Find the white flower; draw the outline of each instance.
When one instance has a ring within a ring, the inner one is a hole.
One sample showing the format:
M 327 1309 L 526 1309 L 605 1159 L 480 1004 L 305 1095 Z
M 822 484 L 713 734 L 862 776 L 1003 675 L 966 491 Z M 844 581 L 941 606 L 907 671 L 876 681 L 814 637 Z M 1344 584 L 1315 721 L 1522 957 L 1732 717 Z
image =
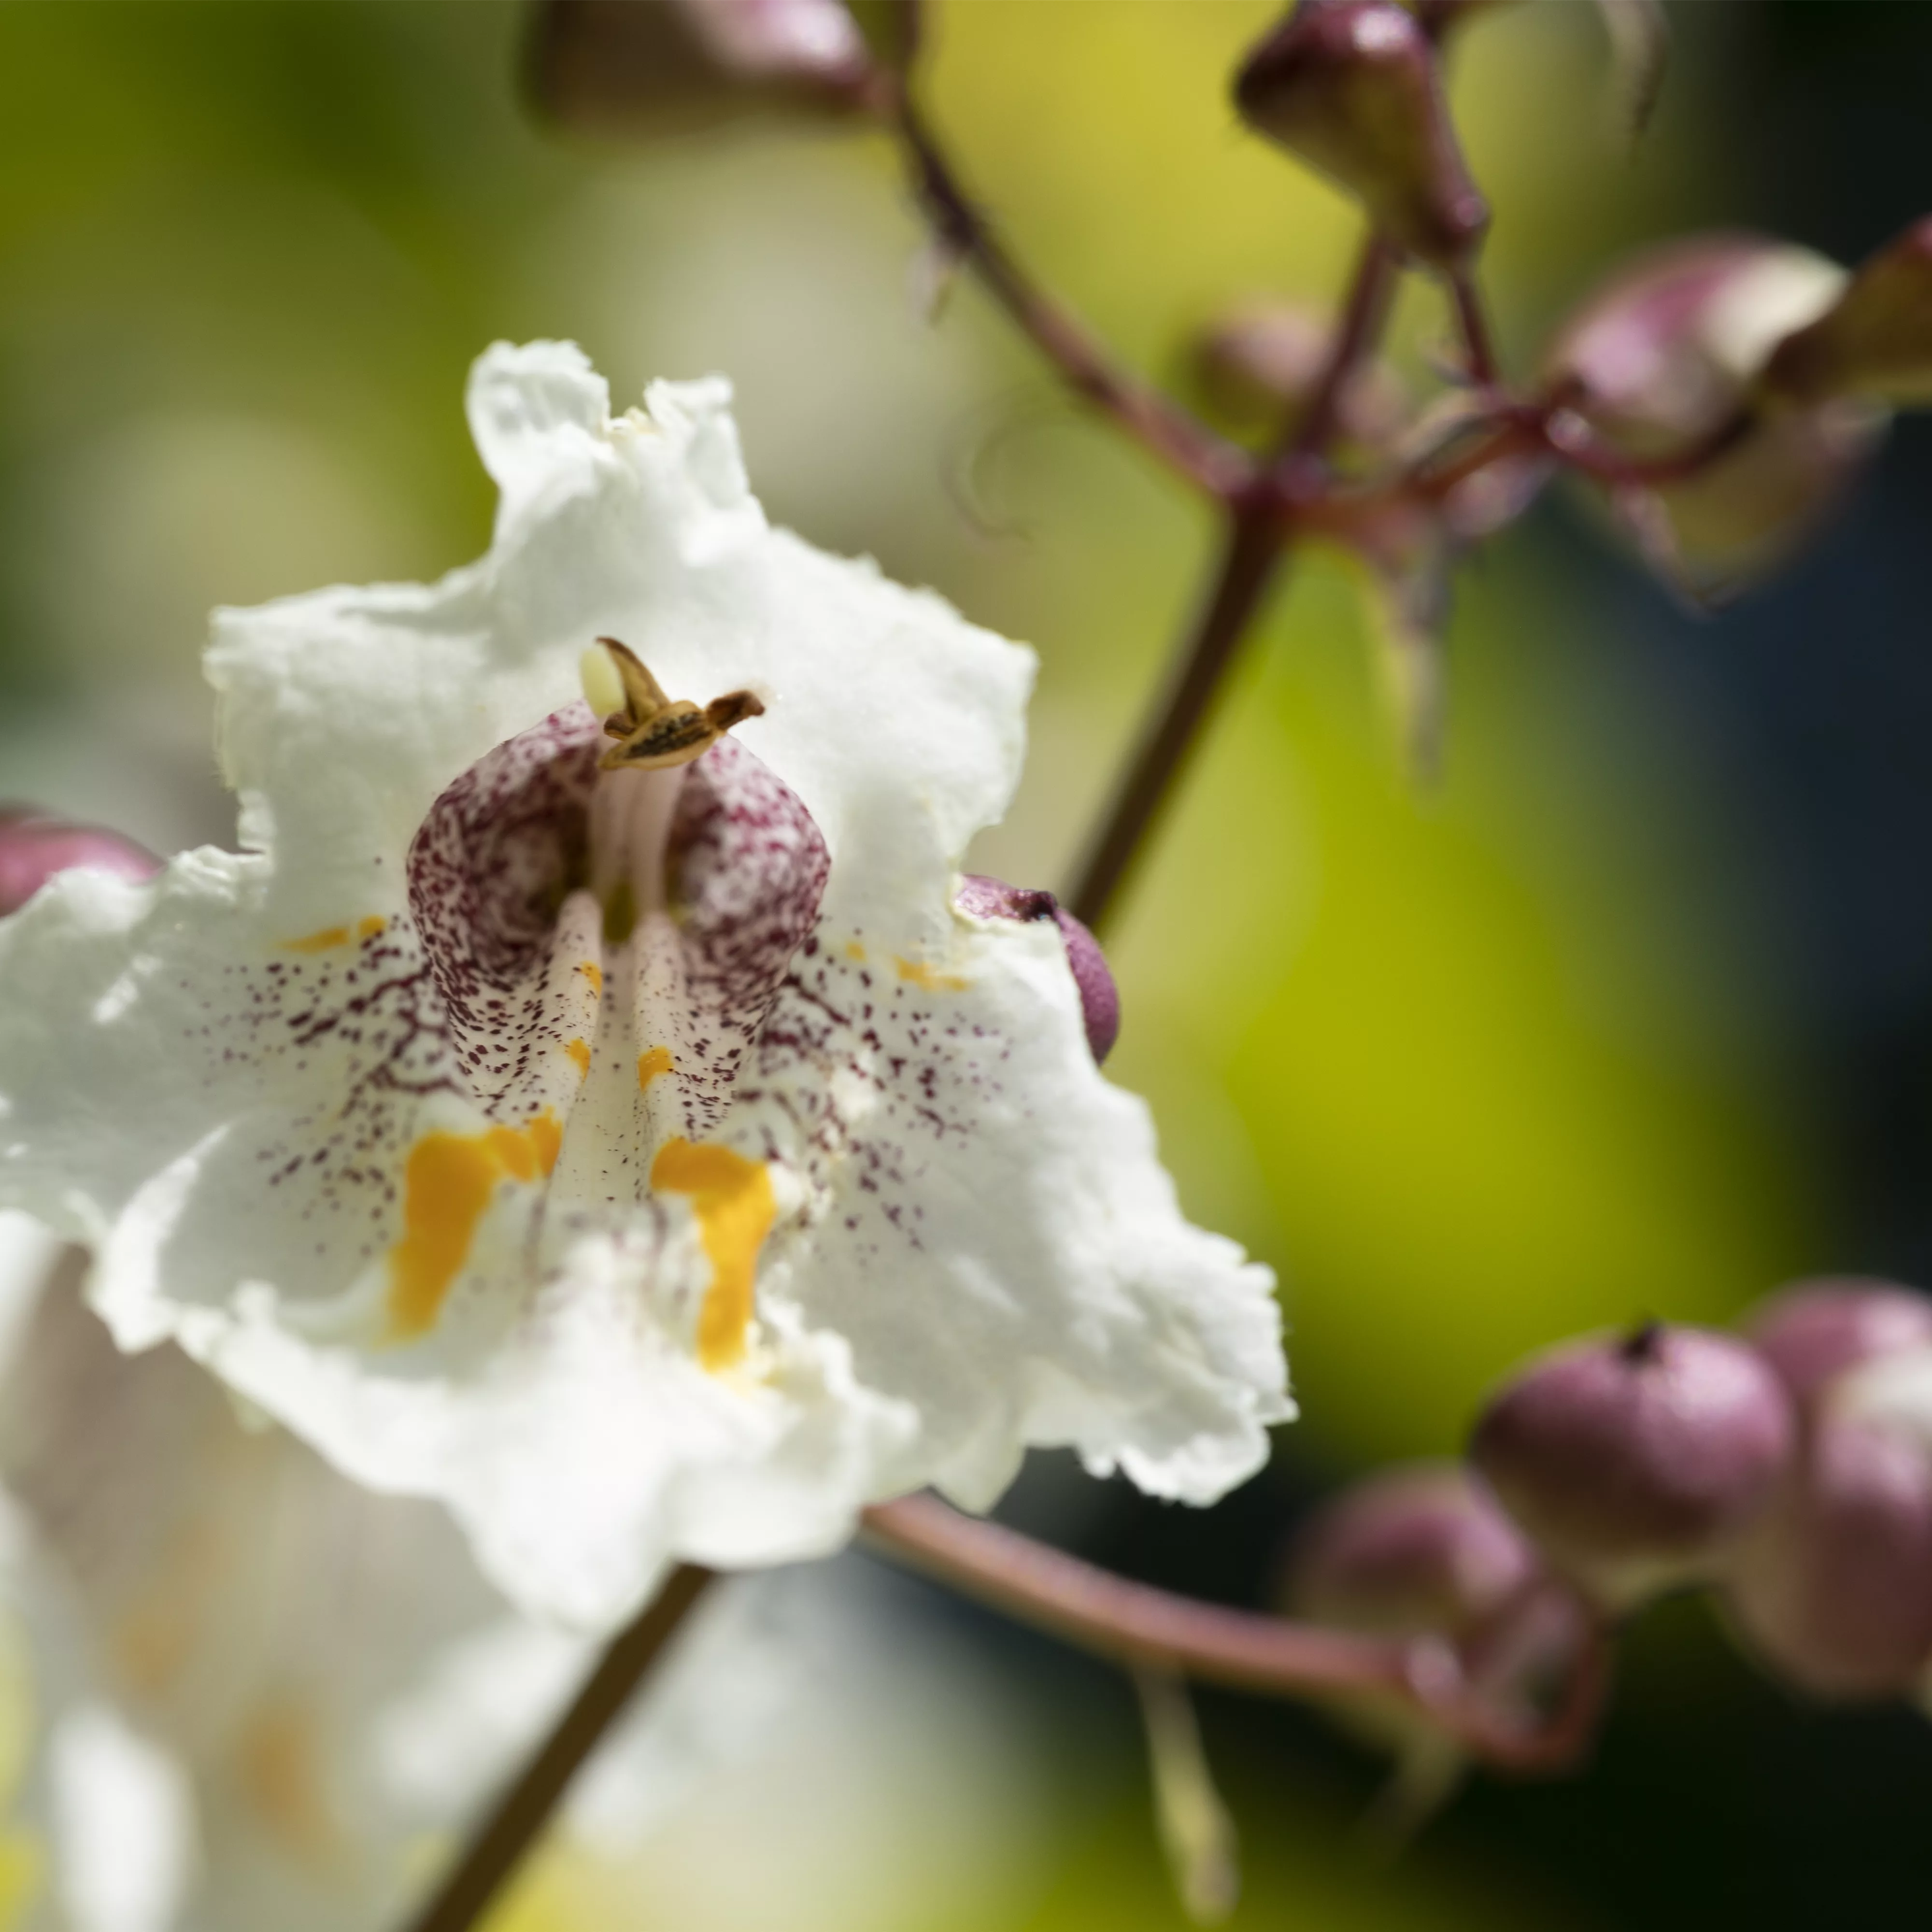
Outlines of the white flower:
M 100 1688 L 73 1592 L 28 1513 L 0 1491 L 0 1923 L 14 1932 L 168 1932 L 188 1888 L 193 1856 L 188 1792 L 176 1766 L 132 1730 Z M 0 1214 L 0 1362 L 15 1360 L 44 1288 L 62 1269 L 62 1244 L 25 1216 Z M 76 1460 L 98 1473 L 99 1463 L 86 1453 L 100 1436 L 102 1418 L 76 1411 L 68 1444 L 82 1451 Z M 18 1437 L 17 1380 L 0 1390 L 0 1426 Z M 72 1316 L 99 1330 L 74 1296 L 70 1277 L 61 1298 Z
M 60 1246 L 13 1215 L 0 1219 L 0 1922 L 14 1932 L 331 1932 L 400 1921 L 590 1668 L 593 1642 L 518 1617 L 483 1581 L 442 1511 L 357 1488 L 280 1428 L 244 1428 L 218 1384 L 170 1346 L 128 1357 L 50 1265 Z M 811 1820 L 811 1891 L 809 1923 L 894 1923 L 911 1852 L 924 1885 L 937 1858 L 975 1879 L 1023 1852 L 1038 1801 L 1012 1697 L 896 1609 L 890 1582 L 853 1562 L 735 1580 L 712 1593 L 574 1785 L 538 1867 L 573 1890 L 594 1888 L 604 1909 L 565 1923 L 657 1923 L 666 1890 L 694 1892 L 684 1923 L 732 1923 L 747 1888 L 716 1856 L 717 1822 L 796 1781 L 756 1860 L 767 1922 L 797 1923 L 801 1869 L 785 1840 Z M 712 1847 L 710 1894 L 691 1854 Z
M 470 422 L 502 497 L 490 554 L 434 586 L 338 589 L 218 617 L 208 664 L 244 851 L 186 853 L 150 885 L 69 872 L 0 926 L 0 1204 L 22 1206 L 96 1252 L 88 1292 L 124 1347 L 179 1342 L 364 1483 L 447 1502 L 491 1575 L 523 1605 L 598 1626 L 631 1609 L 674 1558 L 753 1565 L 833 1548 L 866 1503 L 929 1482 L 982 1508 L 1033 1444 L 1064 1444 L 1160 1495 L 1206 1502 L 1258 1466 L 1267 1424 L 1289 1413 L 1269 1275 L 1180 1219 L 1142 1106 L 1100 1076 L 1054 923 L 970 917 L 952 904 L 964 845 L 1003 809 L 1018 770 L 1031 658 L 948 608 L 770 527 L 747 489 L 722 382 L 653 387 L 645 413 L 608 420 L 607 390 L 573 346 L 496 347 L 473 373 Z M 674 701 L 750 693 L 764 708 L 694 762 L 662 770 L 600 771 L 613 740 L 577 692 L 585 646 L 606 633 L 630 645 Z

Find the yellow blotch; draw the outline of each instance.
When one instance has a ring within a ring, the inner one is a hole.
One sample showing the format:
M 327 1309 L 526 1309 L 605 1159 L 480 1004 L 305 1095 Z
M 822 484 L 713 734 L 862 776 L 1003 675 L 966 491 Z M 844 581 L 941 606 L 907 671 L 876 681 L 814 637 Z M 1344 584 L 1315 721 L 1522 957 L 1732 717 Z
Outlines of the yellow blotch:
M 912 961 L 896 955 L 895 963 L 899 979 L 929 992 L 962 992 L 968 987 L 969 981 L 962 976 L 939 972 L 925 962 Z
M 589 1044 L 580 1036 L 566 1042 L 564 1051 L 578 1066 L 580 1077 L 587 1077 L 590 1066 L 592 1054 Z
M 272 1705 L 259 1712 L 245 1727 L 237 1745 L 242 1785 L 272 1832 L 296 1856 L 314 1864 L 325 1864 L 339 1849 L 339 1830 L 322 1784 L 314 1716 L 303 1705 L 291 1702 Z
M 530 1183 L 553 1171 L 560 1149 L 562 1128 L 548 1112 L 518 1129 L 496 1126 L 478 1135 L 430 1132 L 412 1148 L 404 1170 L 404 1234 L 389 1254 L 389 1314 L 392 1333 L 398 1340 L 413 1340 L 433 1327 L 445 1297 L 466 1258 L 475 1231 L 502 1180 Z
M 575 970 L 586 979 L 595 995 L 601 998 L 604 976 L 601 966 L 593 962 L 586 962 L 580 964 Z
M 640 1090 L 647 1088 L 653 1078 L 672 1070 L 674 1062 L 670 1050 L 662 1046 L 653 1047 L 639 1056 L 638 1062 L 638 1078 Z
M 365 941 L 379 937 L 386 928 L 387 920 L 382 916 L 367 916 L 358 922 L 356 930 L 357 939 Z
M 854 962 L 862 963 L 867 957 L 866 949 L 861 943 L 856 940 L 848 942 L 843 950 L 846 957 Z
M 285 943 L 284 949 L 308 955 L 318 953 L 348 944 L 350 936 L 350 928 L 345 926 L 335 926 Z
M 700 1312 L 697 1336 L 698 1360 L 708 1372 L 730 1367 L 743 1358 L 754 1309 L 758 1255 L 775 1219 L 776 1204 L 766 1166 L 720 1145 L 694 1144 L 676 1136 L 662 1146 L 653 1161 L 650 1177 L 652 1188 L 689 1198 L 698 1220 L 700 1238 L 712 1270 L 711 1282 Z

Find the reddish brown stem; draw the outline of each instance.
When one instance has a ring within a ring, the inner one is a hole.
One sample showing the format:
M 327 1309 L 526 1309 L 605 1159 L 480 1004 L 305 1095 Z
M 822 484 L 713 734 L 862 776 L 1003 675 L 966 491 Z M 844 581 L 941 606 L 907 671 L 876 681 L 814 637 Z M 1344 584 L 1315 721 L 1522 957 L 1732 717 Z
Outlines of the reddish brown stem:
M 1040 288 L 1005 245 L 959 182 L 943 146 L 902 79 L 882 74 L 874 88 L 877 110 L 898 136 L 917 195 L 940 244 L 970 264 L 993 297 L 1076 392 L 1101 410 L 1138 442 L 1211 495 L 1226 500 L 1245 488 L 1253 466 L 1244 452 L 1215 434 L 1168 396 L 1116 366 L 1093 335 Z
M 1095 931 L 1102 928 L 1152 824 L 1171 796 L 1247 628 L 1275 575 L 1287 534 L 1280 511 L 1270 496 L 1234 512 L 1210 592 L 1196 626 L 1120 782 L 1066 902 L 1076 916 Z
M 1279 453 L 1240 495 L 1229 496 L 1230 524 L 1217 569 L 1197 620 L 1066 898 L 1075 916 L 1096 931 L 1104 925 L 1153 826 L 1170 800 L 1249 626 L 1275 578 L 1299 511 L 1318 513 L 1328 499 L 1322 459 L 1335 435 L 1347 388 L 1385 324 L 1400 265 L 1393 250 L 1372 235 L 1365 241 L 1326 363 L 1307 404 Z
M 1305 407 L 1290 420 L 1279 452 L 1284 468 L 1319 458 L 1337 434 L 1349 386 L 1384 329 L 1399 276 L 1400 260 L 1391 245 L 1372 232 L 1366 238 L 1350 280 L 1348 292 L 1327 358 Z
M 1477 388 L 1485 390 L 1494 389 L 1501 382 L 1501 373 L 1486 309 L 1472 272 L 1465 268 L 1453 273 L 1449 281 L 1450 295 L 1463 344 L 1469 378 Z
M 622 1709 L 645 1672 L 656 1660 L 712 1580 L 712 1572 L 686 1564 L 674 1571 L 650 1604 L 610 1644 L 570 1708 L 475 1835 L 456 1868 L 410 1924 L 410 1932 L 470 1932 L 544 1828 L 578 1769 Z
M 1130 1668 L 1151 1666 L 1250 1691 L 1288 1696 L 1371 1694 L 1392 1698 L 1423 1713 L 1488 1763 L 1524 1772 L 1552 1771 L 1574 1762 L 1592 1736 L 1605 1678 L 1606 1647 L 1598 1640 L 1571 1681 L 1562 1707 L 1545 1725 L 1528 1726 L 1484 1707 L 1468 1688 L 1454 1648 L 1442 1638 L 1380 1639 L 1201 1602 L 1123 1578 L 1000 1526 L 965 1516 L 930 1497 L 910 1497 L 868 1510 L 864 1522 L 871 1538 L 886 1551 L 991 1604 Z

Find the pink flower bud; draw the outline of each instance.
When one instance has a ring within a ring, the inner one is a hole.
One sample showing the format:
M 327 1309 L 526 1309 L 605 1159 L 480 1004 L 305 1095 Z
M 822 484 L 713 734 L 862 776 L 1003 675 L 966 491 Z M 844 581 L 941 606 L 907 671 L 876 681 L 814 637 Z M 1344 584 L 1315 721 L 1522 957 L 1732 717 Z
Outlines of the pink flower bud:
M 1817 1418 L 1774 1502 L 1737 1549 L 1725 1573 L 1724 1599 L 1739 1634 L 1769 1667 L 1810 1695 L 1832 1700 L 1886 1697 L 1909 1690 L 1932 1654 L 1932 1462 L 1918 1443 L 1875 1424 L 1827 1412 Z
M 1234 306 L 1201 330 L 1190 346 L 1189 376 L 1205 407 L 1233 430 L 1280 434 L 1296 418 L 1325 368 L 1333 340 L 1334 319 L 1312 308 L 1283 300 L 1261 298 Z M 1364 365 L 1346 386 L 1339 404 L 1338 424 L 1346 438 L 1371 448 L 1387 446 L 1400 434 L 1408 415 L 1408 400 L 1399 379 L 1386 363 L 1377 358 Z
M 1908 1288 L 1880 1280 L 1845 1278 L 1802 1281 L 1790 1285 L 1760 1304 L 1746 1324 L 1750 1339 L 1802 1409 L 1811 1407 L 1830 1382 L 1843 1372 L 1882 1356 L 1932 1344 L 1932 1300 Z
M 1792 1450 L 1791 1402 L 1771 1368 L 1747 1343 L 1712 1331 L 1652 1324 L 1624 1338 L 1599 1338 L 1565 1346 L 1532 1363 L 1492 1400 L 1474 1430 L 1471 1457 L 1504 1505 L 1555 1565 L 1608 1608 L 1625 1608 L 1651 1592 L 1708 1574 L 1767 1500 Z
M 1644 460 L 1680 455 L 1740 418 L 1750 406 L 1766 362 L 1779 341 L 1832 304 L 1844 282 L 1843 270 L 1811 252 L 1748 234 L 1699 236 L 1643 255 L 1623 266 L 1574 313 L 1546 357 L 1546 381 L 1574 397 L 1574 412 L 1624 455 Z M 1838 399 L 1759 413 L 1727 447 L 1689 476 L 1642 494 L 1646 520 L 1672 571 L 1698 595 L 1718 595 L 1738 587 L 1778 562 L 1816 526 L 1875 445 L 1882 422 L 1863 404 Z
M 0 916 L 13 912 L 25 904 L 54 874 L 81 866 L 134 880 L 147 879 L 159 869 L 160 861 L 139 845 L 111 831 L 39 816 L 26 808 L 0 808 Z
M 1889 404 L 1932 404 L 1932 216 L 1922 218 L 1858 268 L 1834 305 L 1778 344 L 1765 374 L 1768 389 L 1808 400 L 1853 392 Z
M 544 0 L 537 10 L 528 58 L 528 88 L 536 106 L 560 124 L 613 134 L 644 136 L 709 128 L 760 110 L 841 117 L 862 107 L 872 64 L 864 40 L 842 0 Z
M 1395 1469 L 1355 1484 L 1306 1524 L 1292 1548 L 1283 1586 L 1283 1606 L 1290 1613 L 1354 1630 L 1399 1636 L 1436 1632 L 1458 1640 L 1483 1624 L 1519 1592 L 1535 1574 L 1538 1561 L 1528 1542 L 1484 1487 L 1460 1466 L 1429 1464 Z
M 1543 1570 L 1536 1552 L 1477 1478 L 1459 1465 L 1420 1464 L 1395 1469 L 1353 1485 L 1306 1525 L 1291 1548 L 1280 1596 L 1284 1614 L 1369 1634 L 1404 1640 L 1438 1636 L 1454 1649 L 1469 1688 L 1493 1711 L 1527 1724 L 1570 1682 L 1594 1638 L 1594 1616 L 1568 1586 Z M 1366 1742 L 1396 1750 L 1406 1766 L 1390 1795 L 1400 1814 L 1417 1805 L 1424 1812 L 1444 1796 L 1460 1756 L 1426 1718 L 1382 1696 L 1360 1694 L 1329 1700 L 1334 1715 Z
M 1100 945 L 1087 926 L 1059 905 L 1053 894 L 1041 890 L 1015 887 L 984 875 L 963 874 L 954 902 L 963 912 L 982 919 L 1003 918 L 1026 921 L 1052 917 L 1058 925 L 1082 1004 L 1088 1042 L 1096 1063 L 1103 1063 L 1120 1032 L 1120 1006 L 1118 990 Z
M 1432 266 L 1455 267 L 1472 255 L 1488 224 L 1488 208 L 1467 171 L 1448 111 L 1434 49 L 1414 15 L 1391 0 L 1305 0 L 1250 53 L 1236 78 L 1235 104 L 1248 124 L 1329 177 L 1361 202 L 1375 226 L 1400 248 Z

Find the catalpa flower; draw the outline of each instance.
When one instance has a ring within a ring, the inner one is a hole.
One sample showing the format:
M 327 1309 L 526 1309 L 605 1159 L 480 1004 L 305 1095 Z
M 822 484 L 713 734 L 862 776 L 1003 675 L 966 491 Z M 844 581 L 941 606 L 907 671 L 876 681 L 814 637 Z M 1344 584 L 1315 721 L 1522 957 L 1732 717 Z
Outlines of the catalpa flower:
M 473 373 L 469 412 L 501 500 L 490 554 L 434 586 L 338 589 L 218 616 L 208 662 L 244 849 L 184 854 L 151 882 L 70 870 L 0 926 L 0 1195 L 94 1250 L 89 1294 L 125 1348 L 179 1343 L 364 1484 L 445 1500 L 496 1582 L 526 1607 L 601 1626 L 632 1608 L 675 1558 L 746 1566 L 834 1547 L 866 1503 L 931 1482 L 970 1508 L 992 1502 L 1030 1444 L 1065 1444 L 1156 1494 L 1204 1502 L 1254 1469 L 1288 1403 L 1269 1274 L 1180 1218 L 1142 1106 L 1100 1074 L 1062 934 L 1046 901 L 961 890 L 960 856 L 1015 784 L 1032 659 L 944 605 L 770 527 L 747 488 L 722 383 L 653 386 L 646 412 L 609 418 L 606 388 L 574 346 L 493 349 Z
M 595 1660 L 594 1642 L 516 1616 L 481 1577 L 442 1511 L 354 1486 L 281 1429 L 244 1426 L 217 1382 L 170 1346 L 124 1355 L 72 1290 L 72 1252 L 19 1216 L 0 1215 L 0 1922 L 14 1932 L 325 1932 L 402 1919 L 570 1698 Z M 587 1900 L 560 1923 L 652 1923 L 709 1868 L 731 1882 L 682 1900 L 686 1917 L 716 1924 L 745 1888 L 714 1843 L 722 1819 L 742 1820 L 745 1788 L 790 1785 L 788 1828 L 763 1846 L 758 1888 L 768 1902 L 800 1879 L 788 1843 L 822 1864 L 830 1832 L 853 1875 L 811 1922 L 892 1922 L 910 1872 L 929 1890 L 935 1857 L 986 1879 L 986 1830 L 1024 1842 L 1028 1787 L 1013 1701 L 898 1602 L 906 1587 L 886 1572 L 834 1562 L 746 1576 L 712 1592 L 571 1792 L 536 1888 Z M 906 1678 L 938 1666 L 938 1688 L 908 1698 Z
M 13 1932 L 326 1932 L 403 1919 L 576 1690 L 595 1659 L 594 1641 L 518 1616 L 481 1577 L 443 1512 L 353 1485 L 283 1430 L 244 1426 L 217 1382 L 170 1346 L 128 1356 L 71 1290 L 74 1252 L 20 1216 L 0 1214 L 0 1923 Z M 906 1887 L 929 1892 L 936 1859 L 986 1882 L 987 1834 L 1023 1847 L 1030 1793 L 1014 1700 L 898 1600 L 906 1587 L 887 1572 L 834 1562 L 737 1578 L 712 1592 L 572 1789 L 532 1888 L 528 1923 L 584 1924 L 728 1920 L 747 1890 L 716 1840 L 751 1788 L 788 1792 L 785 1830 L 767 1838 L 749 1898 L 772 1906 L 836 1844 L 840 1876 L 809 1923 L 904 1922 Z M 936 1684 L 909 1698 L 907 1679 L 938 1666 Z

